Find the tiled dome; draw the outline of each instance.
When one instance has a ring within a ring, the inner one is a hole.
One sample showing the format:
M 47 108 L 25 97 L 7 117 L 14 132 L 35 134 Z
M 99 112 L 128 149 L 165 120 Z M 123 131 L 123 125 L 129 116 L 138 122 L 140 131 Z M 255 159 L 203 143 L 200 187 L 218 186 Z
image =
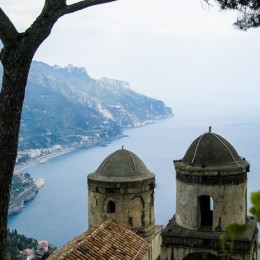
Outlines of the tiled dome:
M 238 154 L 234 147 L 224 138 L 214 133 L 210 132 L 203 134 L 193 141 L 182 160 L 182 162 L 188 164 L 193 165 L 208 166 L 215 165 L 213 166 L 221 165 L 232 164 L 237 162 L 243 160 Z
M 96 171 L 89 176 L 89 178 L 98 180 L 97 179 L 105 181 L 114 181 L 112 180 L 121 181 L 134 181 L 147 179 L 154 178 L 154 174 L 149 171 L 141 159 L 136 155 L 130 151 L 122 148 L 122 149 L 116 151 L 108 156 L 101 164 Z

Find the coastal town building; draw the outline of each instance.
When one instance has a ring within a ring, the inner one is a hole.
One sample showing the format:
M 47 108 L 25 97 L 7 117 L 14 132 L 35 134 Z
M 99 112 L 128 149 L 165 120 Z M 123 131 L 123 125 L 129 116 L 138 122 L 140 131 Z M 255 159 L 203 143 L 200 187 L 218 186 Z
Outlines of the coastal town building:
M 38 158 L 41 157 L 55 153 L 61 152 L 63 149 L 61 145 L 53 145 L 52 147 L 39 149 L 32 149 L 28 150 L 18 151 L 16 161 L 16 163 L 24 163 L 29 160 L 33 160 Z
M 44 251 L 45 252 L 49 251 L 48 250 L 49 245 L 48 241 L 44 240 L 42 240 L 38 242 L 38 245 L 39 249 Z
M 253 217 L 247 216 L 247 175 L 250 165 L 245 159 L 240 157 L 234 147 L 226 140 L 209 129 L 208 133 L 203 134 L 194 140 L 181 160 L 174 161 L 176 173 L 176 213 L 164 228 L 155 224 L 154 201 L 155 175 L 149 171 L 140 158 L 132 152 L 123 148 L 114 152 L 103 161 L 95 172 L 88 175 L 88 212 L 89 230 L 73 240 L 49 257 L 49 259 L 133 259 L 154 260 L 159 259 L 164 260 L 229 259 L 221 246 L 219 237 L 226 232 L 227 226 L 233 223 L 249 225 L 247 229 L 242 235 L 235 239 L 233 253 L 240 256 L 244 260 L 257 260 L 257 241 L 258 233 L 256 221 Z M 226 247 L 227 253 L 232 248 L 232 241 L 227 237 Z
M 28 248 L 26 249 L 21 252 L 21 256 L 25 258 L 23 259 L 29 260 L 33 259 L 35 255 L 34 256 L 34 251 L 32 249 Z

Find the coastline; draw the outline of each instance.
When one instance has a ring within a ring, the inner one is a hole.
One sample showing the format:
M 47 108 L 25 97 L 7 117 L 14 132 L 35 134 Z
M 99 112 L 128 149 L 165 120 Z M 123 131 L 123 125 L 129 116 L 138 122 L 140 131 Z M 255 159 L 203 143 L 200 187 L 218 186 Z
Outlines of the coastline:
M 45 163 L 49 160 L 56 157 L 72 152 L 78 149 L 84 148 L 89 149 L 98 146 L 106 146 L 115 140 L 126 137 L 128 137 L 128 135 L 122 134 L 121 135 L 106 141 L 100 141 L 94 144 L 85 146 L 84 145 L 80 147 L 81 146 L 74 146 L 76 147 L 71 146 L 48 154 L 44 155 L 38 157 L 27 161 L 23 163 L 17 164 L 15 165 L 14 170 L 14 174 L 18 174 L 19 173 L 23 170 L 34 164 L 40 163 L 44 164 Z
M 121 135 L 111 139 L 111 140 L 103 142 L 99 141 L 101 142 L 88 146 L 76 147 L 70 146 L 72 147 L 63 148 L 62 150 L 56 151 L 55 152 L 40 156 L 38 158 L 32 159 L 20 164 L 16 164 L 14 168 L 14 174 L 17 174 L 34 164 L 41 163 L 45 163 L 49 160 L 58 156 L 60 156 L 71 152 L 81 148 L 88 148 L 86 149 L 92 148 L 96 146 L 107 146 L 109 143 L 122 138 L 127 137 L 129 136 L 123 133 Z M 144 123 L 137 126 L 131 127 L 129 128 L 136 128 L 141 127 L 155 123 L 156 123 L 161 120 L 170 118 L 174 116 L 175 115 L 170 115 L 172 116 L 167 116 L 158 118 L 154 120 L 146 121 Z
M 28 189 L 20 194 L 15 198 L 11 200 L 9 206 L 8 213 L 9 217 L 11 215 L 17 214 L 21 212 L 25 206 L 26 202 L 33 200 L 36 196 L 40 188 L 44 188 L 46 181 L 45 179 L 38 179 L 33 182 L 33 183 Z M 66 148 L 60 151 L 58 151 L 45 155 L 39 157 L 21 164 L 16 165 L 14 169 L 14 174 L 19 174 L 23 173 L 24 174 L 23 170 L 24 170 L 34 164 L 41 163 L 45 163 L 49 160 L 55 157 L 63 155 L 70 152 L 74 151 L 76 148 L 70 147 L 71 148 Z
M 15 165 L 14 172 L 14 174 L 20 173 L 23 170 L 34 164 L 41 163 L 45 163 L 49 160 L 58 156 L 65 155 L 63 154 L 69 153 L 77 149 L 78 148 L 69 147 L 71 148 L 66 148 L 60 151 L 59 151 L 45 155 L 39 157 L 28 161 L 24 163 Z

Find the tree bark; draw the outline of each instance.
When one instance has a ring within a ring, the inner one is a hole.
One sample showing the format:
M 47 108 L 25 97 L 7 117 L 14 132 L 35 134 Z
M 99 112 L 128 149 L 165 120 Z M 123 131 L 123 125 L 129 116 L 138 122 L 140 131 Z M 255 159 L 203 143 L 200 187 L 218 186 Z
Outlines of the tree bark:
M 41 43 L 48 37 L 51 32 L 52 28 L 56 22 L 61 16 L 95 5 L 111 2 L 117 0 L 85 0 L 69 5 L 66 4 L 66 0 L 45 0 L 45 4 L 41 13 L 30 27 L 23 33 L 18 33 L 16 29 L 4 11 L 0 7 L 0 40 L 3 42 L 4 46 L 0 54 L 0 59 L 3 66 L 3 78 L 2 87 L 0 95 L 0 260 L 4 260 L 6 255 L 7 218 L 13 172 L 17 153 L 21 115 L 28 75 L 31 63 L 34 55 Z
M 16 158 L 18 142 L 19 130 L 21 114 L 24 96 L 24 86 L 26 85 L 30 64 L 29 62 L 21 64 L 18 63 L 17 57 L 13 58 L 10 56 L 10 60 L 6 63 L 4 71 L 2 89 L 0 97 L 0 174 L 0 216 L 0 259 L 4 259 L 5 251 L 6 247 L 5 240 L 7 233 L 7 223 L 8 209 L 11 185 L 14 167 Z M 14 52 L 12 56 L 15 56 Z

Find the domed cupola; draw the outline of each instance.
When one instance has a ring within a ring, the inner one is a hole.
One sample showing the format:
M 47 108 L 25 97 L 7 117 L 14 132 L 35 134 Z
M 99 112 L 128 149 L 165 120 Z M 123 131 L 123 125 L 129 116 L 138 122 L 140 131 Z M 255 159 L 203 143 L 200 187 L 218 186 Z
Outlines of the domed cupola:
M 194 140 L 184 155 L 183 159 L 175 161 L 174 162 L 176 170 L 178 169 L 181 172 L 185 173 L 185 171 L 192 172 L 197 174 L 201 173 L 205 174 L 205 170 L 209 175 L 240 175 L 244 173 L 249 171 L 249 163 L 242 157 L 240 157 L 234 147 L 225 139 L 219 135 L 211 132 L 211 128 L 208 133 L 204 133 Z
M 193 165 L 202 166 L 206 167 L 207 166 L 231 164 L 235 164 L 241 160 L 241 158 L 236 151 L 232 145 L 226 140 L 222 137 L 214 133 L 208 132 L 200 136 L 195 140 L 193 142 L 188 149 L 182 161 L 187 164 Z
M 177 186 L 176 221 L 179 225 L 192 230 L 196 230 L 206 226 L 212 230 L 224 230 L 227 225 L 231 223 L 245 224 L 246 220 L 246 214 L 247 210 L 246 203 L 247 171 L 248 173 L 250 164 L 244 158 L 240 157 L 234 147 L 225 139 L 218 134 L 212 133 L 210 128 L 210 132 L 203 134 L 194 140 L 181 160 L 174 161 L 176 173 Z
M 95 172 L 88 175 L 88 204 L 89 227 L 102 224 L 106 220 L 111 218 L 142 236 L 147 237 L 154 231 L 154 197 L 155 175 L 149 171 L 145 165 L 139 157 L 130 151 L 125 149 L 122 146 L 122 149 L 116 151 L 110 155 L 103 161 Z
M 131 181 L 138 181 L 149 178 L 155 178 L 154 174 L 149 171 L 141 159 L 136 155 L 130 151 L 122 148 L 122 149 L 116 151 L 110 155 L 103 161 L 94 174 L 91 174 L 89 177 L 91 178 L 107 180 L 111 181 L 116 180 L 120 182 Z

